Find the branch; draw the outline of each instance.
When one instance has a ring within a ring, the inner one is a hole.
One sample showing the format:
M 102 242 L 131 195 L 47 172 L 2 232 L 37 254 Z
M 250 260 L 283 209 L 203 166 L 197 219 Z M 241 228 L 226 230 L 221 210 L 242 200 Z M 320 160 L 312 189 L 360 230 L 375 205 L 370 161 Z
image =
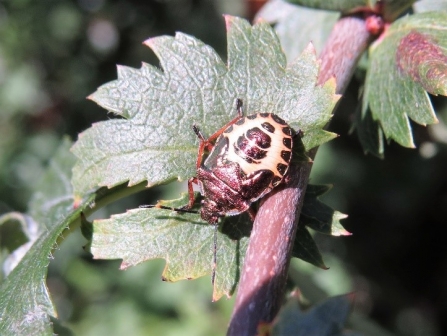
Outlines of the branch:
M 298 222 L 311 169 L 311 163 L 303 163 L 299 165 L 290 167 L 290 179 L 286 185 L 279 188 L 262 201 L 254 223 L 245 259 L 234 309 L 227 335 L 255 335 L 259 322 L 271 322 L 277 314 L 284 299 L 285 287 L 292 248 L 294 243 Z M 321 66 L 318 82 L 319 86 L 335 75 L 337 85 L 337 93 L 344 92 L 357 64 L 359 58 L 374 38 L 366 27 L 364 19 L 353 17 L 344 17 L 337 22 L 320 56 Z M 311 151 L 310 156 L 314 158 L 317 148 Z

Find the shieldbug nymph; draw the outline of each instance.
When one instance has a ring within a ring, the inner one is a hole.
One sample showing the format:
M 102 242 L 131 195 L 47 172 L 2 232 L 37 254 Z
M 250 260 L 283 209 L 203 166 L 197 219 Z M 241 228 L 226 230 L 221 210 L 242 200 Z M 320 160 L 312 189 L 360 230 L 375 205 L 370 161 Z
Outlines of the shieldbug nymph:
M 203 198 L 199 212 L 202 219 L 216 226 L 220 217 L 236 215 L 247 211 L 254 221 L 255 212 L 251 206 L 253 202 L 257 201 L 283 182 L 288 171 L 292 156 L 293 138 L 295 134 L 287 123 L 278 116 L 272 113 L 257 113 L 245 116 L 242 110 L 243 104 L 241 99 L 237 99 L 236 104 L 237 116 L 212 135 L 207 140 L 196 125 L 192 126 L 199 140 L 198 156 L 196 163 L 197 175 L 188 180 L 189 203 L 181 208 L 172 208 L 156 205 L 142 207 L 152 207 L 165 208 L 181 212 L 198 212 L 191 210 L 195 201 L 193 188 L 194 184 L 198 185 Z M 209 153 L 203 162 L 205 152 Z M 214 246 L 216 251 L 216 234 Z M 212 279 L 214 283 L 214 271 Z

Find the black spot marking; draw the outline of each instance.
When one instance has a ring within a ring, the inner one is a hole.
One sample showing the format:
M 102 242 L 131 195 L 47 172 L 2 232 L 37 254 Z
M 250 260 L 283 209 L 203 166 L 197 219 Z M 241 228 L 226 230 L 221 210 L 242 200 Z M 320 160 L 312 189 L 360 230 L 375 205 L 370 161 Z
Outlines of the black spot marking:
M 233 125 L 231 125 L 223 132 L 226 133 L 231 133 L 233 130 Z
M 284 146 L 288 148 L 289 149 L 293 148 L 292 147 L 292 139 L 290 138 L 283 138 L 283 142 Z
M 274 126 L 267 122 L 265 122 L 260 125 L 266 130 L 271 133 L 274 133 L 275 131 L 275 130 Z
M 259 113 L 260 116 L 264 118 L 266 118 L 271 114 L 269 113 Z
M 240 136 L 237 141 L 236 145 L 235 146 L 235 150 L 240 157 L 244 159 L 247 157 L 252 159 L 255 160 L 259 160 L 265 158 L 267 154 L 267 151 L 265 151 L 259 148 L 243 136 Z M 238 153 L 236 149 L 237 147 L 240 151 Z
M 254 147 L 250 148 L 249 152 L 247 152 L 247 156 L 248 155 L 252 158 L 256 160 L 259 160 L 265 158 L 267 154 L 267 151 L 262 150 L 257 147 Z
M 286 123 L 283 119 L 278 116 L 274 114 L 271 114 L 272 119 L 276 122 L 281 125 L 287 125 Z
M 248 163 L 251 164 L 259 164 L 259 162 L 257 162 L 252 159 L 246 155 L 245 154 L 244 152 L 235 146 L 234 147 L 235 153 L 244 160 Z
M 249 141 L 242 135 L 243 136 L 239 136 L 238 139 L 236 143 L 236 147 L 245 152 L 246 150 L 249 145 Z
M 271 137 L 263 131 L 257 127 L 255 127 L 248 130 L 247 130 L 246 134 L 247 138 L 255 142 L 257 146 L 264 149 L 269 148 L 271 145 Z
M 237 125 L 241 125 L 245 123 L 245 118 L 241 118 L 234 123 Z
M 280 177 L 276 176 L 275 176 L 272 181 L 273 188 L 274 187 L 276 186 L 279 185 L 282 180 Z
M 281 157 L 282 157 L 284 161 L 289 162 L 291 157 L 291 151 L 283 151 L 285 150 L 281 151 Z
M 277 169 L 279 173 L 283 176 L 287 170 L 288 166 L 284 164 L 280 163 L 277 164 Z
M 257 118 L 257 114 L 254 114 L 246 116 L 247 119 L 252 120 L 256 119 Z
M 282 130 L 283 133 L 289 136 L 292 136 L 292 131 L 290 127 L 283 127 Z

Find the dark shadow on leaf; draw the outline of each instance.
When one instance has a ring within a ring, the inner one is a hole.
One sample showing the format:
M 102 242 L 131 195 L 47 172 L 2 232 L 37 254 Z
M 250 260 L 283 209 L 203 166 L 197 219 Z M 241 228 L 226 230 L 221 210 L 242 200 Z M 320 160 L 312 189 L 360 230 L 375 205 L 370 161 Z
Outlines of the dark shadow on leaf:
M 236 249 L 236 269 L 235 280 L 233 285 L 231 288 L 230 293 L 234 293 L 235 292 L 240 279 L 242 266 L 241 255 L 241 247 L 240 240 L 237 240 Z
M 85 238 L 89 241 L 93 240 L 92 239 L 93 233 L 93 227 L 92 223 L 87 220 L 83 212 L 82 211 L 80 215 L 81 225 L 81 232 L 84 237 Z
M 329 269 L 324 263 L 321 253 L 320 253 L 316 244 L 312 237 L 306 228 L 299 224 L 297 231 L 296 238 L 293 247 L 292 252 L 292 256 L 303 260 L 323 269 Z
M 168 216 L 164 215 L 156 216 L 154 218 L 162 220 L 175 220 L 179 222 L 190 223 L 196 225 L 211 225 L 203 221 L 193 221 L 189 218 L 186 217 L 179 213 L 178 216 Z
M 221 226 L 221 233 L 227 235 L 230 239 L 235 240 L 239 240 L 244 237 L 250 237 L 251 232 L 252 228 L 252 223 L 248 214 L 244 213 L 237 216 L 228 216 L 223 218 Z

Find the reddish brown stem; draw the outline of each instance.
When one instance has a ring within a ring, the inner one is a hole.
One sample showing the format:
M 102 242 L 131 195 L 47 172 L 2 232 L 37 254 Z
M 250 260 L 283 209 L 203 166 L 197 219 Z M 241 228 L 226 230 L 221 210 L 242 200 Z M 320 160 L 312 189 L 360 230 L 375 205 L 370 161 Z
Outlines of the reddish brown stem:
M 290 180 L 287 185 L 273 193 L 262 202 L 254 223 L 245 260 L 232 317 L 227 335 L 255 335 L 259 322 L 271 322 L 278 312 L 283 300 L 290 258 L 298 222 L 311 169 L 311 165 L 306 163 L 290 168 Z M 337 93 L 344 92 L 360 56 L 364 52 L 371 41 L 372 37 L 365 27 L 365 20 L 353 17 L 346 17 L 339 20 L 332 32 L 320 57 L 322 63 L 318 83 L 322 84 L 335 75 L 337 84 Z M 314 157 L 316 149 L 309 154 Z

